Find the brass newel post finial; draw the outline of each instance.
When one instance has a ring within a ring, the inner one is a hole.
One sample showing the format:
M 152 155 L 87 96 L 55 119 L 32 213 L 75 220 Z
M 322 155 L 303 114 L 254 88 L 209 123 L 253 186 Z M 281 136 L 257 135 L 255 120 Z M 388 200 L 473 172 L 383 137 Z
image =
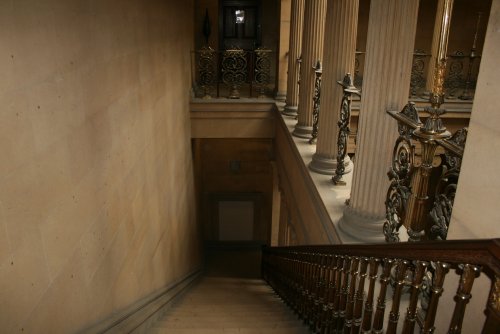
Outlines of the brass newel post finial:
M 446 238 L 447 231 L 453 205 L 455 191 L 460 171 L 460 165 L 466 138 L 467 130 L 461 130 L 452 136 L 443 124 L 441 116 L 446 111 L 440 107 L 444 102 L 444 74 L 446 69 L 447 55 L 447 47 L 453 4 L 453 0 L 444 0 L 444 10 L 440 20 L 440 34 L 433 78 L 433 86 L 429 101 L 431 105 L 424 110 L 429 113 L 424 125 L 420 121 L 419 114 L 414 104 L 410 102 L 400 112 L 388 111 L 390 115 L 398 121 L 399 137 L 395 144 L 393 155 L 393 163 L 388 175 L 391 182 L 386 198 L 386 222 L 384 226 L 384 234 L 388 242 L 399 241 L 399 228 L 404 225 L 408 232 L 408 241 L 418 241 L 427 239 Z M 444 148 L 445 154 L 442 158 L 440 167 L 433 166 L 436 150 L 440 146 Z M 437 175 L 438 182 L 434 181 Z M 421 163 L 415 162 L 417 158 Z
M 432 107 L 424 109 L 430 114 L 423 128 L 420 128 L 415 131 L 417 136 L 436 136 L 436 138 L 428 138 L 431 139 L 442 139 L 450 137 L 451 135 L 443 125 L 440 116 L 446 112 L 442 109 L 439 109 L 444 102 L 444 84 L 447 56 L 446 56 L 449 32 L 450 28 L 451 16 L 453 5 L 453 0 L 445 0 L 443 13 L 440 24 L 440 36 L 438 46 L 438 53 L 436 57 L 436 64 L 434 72 L 433 89 L 429 101 Z

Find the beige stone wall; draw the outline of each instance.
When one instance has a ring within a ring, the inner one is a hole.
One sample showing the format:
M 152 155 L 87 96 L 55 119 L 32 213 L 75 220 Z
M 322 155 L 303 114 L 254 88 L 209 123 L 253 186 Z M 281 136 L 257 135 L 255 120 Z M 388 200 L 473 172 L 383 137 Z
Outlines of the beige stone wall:
M 189 57 L 193 33 L 191 25 L 193 16 L 192 1 L 157 0 L 101 1 L 28 1 L 0 1 L 0 232 L 0 331 L 4 333 L 72 333 L 96 323 L 154 293 L 196 268 L 200 261 L 197 230 L 192 202 L 194 198 L 188 105 L 190 80 Z

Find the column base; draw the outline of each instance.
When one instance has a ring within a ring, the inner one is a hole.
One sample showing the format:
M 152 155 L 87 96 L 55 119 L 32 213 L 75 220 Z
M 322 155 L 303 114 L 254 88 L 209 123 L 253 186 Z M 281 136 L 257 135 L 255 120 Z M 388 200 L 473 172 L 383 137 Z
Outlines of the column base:
M 305 126 L 297 124 L 295 127 L 294 131 L 292 133 L 293 136 L 301 138 L 310 139 L 312 134 L 313 127 L 311 126 Z
M 335 159 L 328 158 L 317 153 L 312 156 L 312 160 L 309 165 L 309 169 L 314 172 L 325 175 L 334 175 L 337 167 L 337 160 Z M 353 164 L 348 155 L 344 159 L 344 167 L 345 169 L 344 174 L 347 174 L 351 172 L 353 168 Z
M 344 209 L 343 215 L 337 225 L 339 229 L 345 236 L 343 241 L 347 242 L 362 243 L 385 243 L 385 237 L 383 233 L 383 225 L 386 219 L 382 217 L 368 217 L 361 214 L 349 206 Z
M 282 114 L 289 116 L 297 116 L 297 114 L 298 106 L 292 106 L 286 105 L 283 110 Z
M 275 96 L 275 100 L 285 102 L 286 98 L 286 92 L 280 92 L 278 91 Z

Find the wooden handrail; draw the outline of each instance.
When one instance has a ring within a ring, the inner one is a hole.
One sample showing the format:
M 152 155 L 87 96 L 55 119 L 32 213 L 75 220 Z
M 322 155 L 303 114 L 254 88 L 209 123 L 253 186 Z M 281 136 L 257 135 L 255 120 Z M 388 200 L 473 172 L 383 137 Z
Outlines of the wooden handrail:
M 500 327 L 500 239 L 481 240 L 429 241 L 430 242 L 363 245 L 315 245 L 284 247 L 263 247 L 263 276 L 275 290 L 304 320 L 314 332 L 357 333 L 361 330 L 381 333 L 386 320 L 388 324 L 386 333 L 396 333 L 398 321 L 403 324 L 403 333 L 413 333 L 415 325 L 419 325 L 422 333 L 432 333 L 435 329 L 434 323 L 437 315 L 439 302 L 447 274 L 454 275 L 450 269 L 457 269 L 461 277 L 454 300 L 455 306 L 448 333 L 460 333 L 467 304 L 471 297 L 471 290 L 475 279 L 482 270 L 491 280 L 490 297 L 485 303 L 486 320 L 483 326 L 483 333 L 496 333 Z M 405 310 L 399 310 L 403 293 L 411 294 L 409 307 Z M 379 281 L 378 297 L 374 305 L 374 286 L 377 282 L 377 276 Z M 391 308 L 386 310 L 385 299 L 390 296 L 391 286 L 392 290 Z M 423 292 L 427 297 L 420 301 L 422 309 L 417 313 L 418 298 Z M 424 292 L 424 280 L 427 287 Z

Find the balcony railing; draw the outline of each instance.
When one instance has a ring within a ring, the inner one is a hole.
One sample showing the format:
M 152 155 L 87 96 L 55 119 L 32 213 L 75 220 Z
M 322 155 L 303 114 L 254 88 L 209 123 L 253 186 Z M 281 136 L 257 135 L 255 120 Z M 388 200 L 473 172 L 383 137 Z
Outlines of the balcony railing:
M 445 303 L 454 311 L 448 324 L 448 333 L 460 333 L 464 321 L 477 323 L 483 320 L 470 316 L 466 311 L 475 279 L 480 275 L 486 275 L 490 281 L 489 286 L 483 287 L 490 290 L 488 299 L 479 301 L 487 316 L 482 326 L 482 333 L 497 333 L 500 326 L 500 239 L 490 240 L 456 241 L 389 244 L 383 245 L 349 245 L 280 247 L 264 248 L 262 269 L 264 278 L 290 307 L 317 333 L 382 333 L 386 325 L 385 333 L 414 333 L 417 326 L 420 333 L 434 333 L 437 323 L 443 322 L 438 303 Z M 456 289 L 455 299 L 442 300 L 443 287 Z M 401 309 L 405 314 L 404 319 L 400 320 Z M 460 279 L 457 287 L 456 283 L 457 274 Z M 390 307 L 388 315 L 386 309 Z
M 192 52 L 192 67 L 194 88 L 195 96 L 204 98 L 221 97 L 225 97 L 235 99 L 242 97 L 261 97 L 272 96 L 275 90 L 274 73 L 276 52 L 266 48 L 259 48 L 251 51 L 235 48 L 222 51 L 217 51 L 209 47 L 206 47 Z

